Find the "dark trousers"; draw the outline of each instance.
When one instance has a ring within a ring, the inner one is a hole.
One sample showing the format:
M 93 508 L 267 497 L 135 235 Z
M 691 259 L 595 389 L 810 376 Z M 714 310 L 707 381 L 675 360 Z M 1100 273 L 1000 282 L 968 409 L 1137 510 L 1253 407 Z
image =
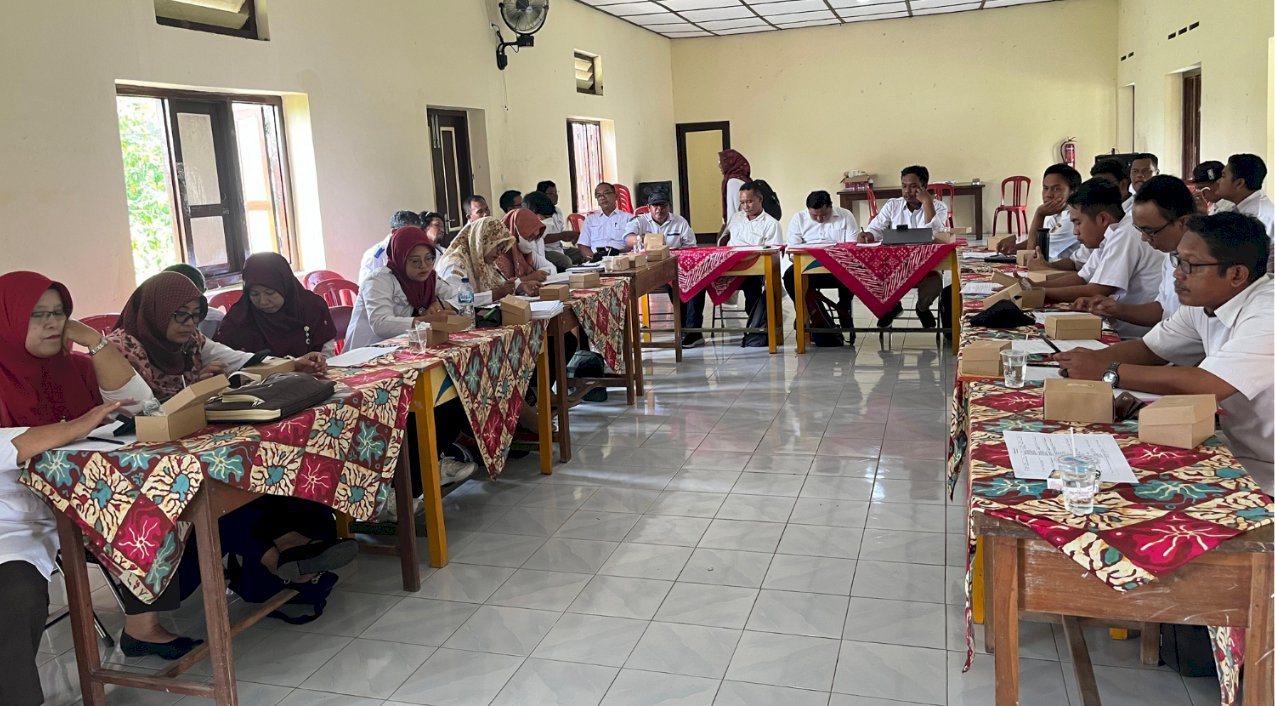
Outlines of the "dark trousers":
M 4 675 L 0 680 L 0 703 L 9 706 L 37 706 L 44 702 L 36 658 L 48 613 L 49 599 L 48 580 L 31 564 L 24 561 L 11 561 L 0 564 L 0 637 L 0 664 L 4 664 Z
M 915 288 L 917 292 L 916 311 L 929 311 L 943 289 L 942 280 L 942 276 L 937 272 L 932 271 L 925 275 Z
M 807 276 L 807 290 L 817 289 L 815 290 L 836 289 L 838 293 L 837 304 L 838 310 L 849 309 L 854 296 L 851 290 L 832 274 L 816 274 Z M 782 278 L 785 289 L 796 305 L 795 294 L 795 275 L 791 265 L 783 274 Z
M 705 302 L 707 298 L 707 289 L 693 296 L 689 302 L 683 303 L 670 290 L 670 297 L 681 310 L 682 322 L 682 328 L 703 328 L 703 314 Z
M 745 303 L 745 310 L 748 316 L 747 327 L 765 329 L 768 323 L 768 316 L 765 298 L 763 294 L 769 294 L 764 292 L 764 276 L 756 275 L 744 277 L 744 282 L 740 289 L 744 293 Z M 764 331 L 745 334 L 742 342 L 743 346 L 768 346 L 768 334 Z
M 435 437 L 437 442 L 437 450 L 445 455 L 449 455 L 453 445 L 462 434 L 472 434 L 472 427 L 459 399 L 454 399 L 434 408 Z M 416 435 L 414 413 L 409 413 L 406 437 L 407 445 L 400 453 L 407 453 L 411 469 L 410 479 L 413 497 L 420 497 L 423 493 L 420 476 L 419 455 L 419 441 Z

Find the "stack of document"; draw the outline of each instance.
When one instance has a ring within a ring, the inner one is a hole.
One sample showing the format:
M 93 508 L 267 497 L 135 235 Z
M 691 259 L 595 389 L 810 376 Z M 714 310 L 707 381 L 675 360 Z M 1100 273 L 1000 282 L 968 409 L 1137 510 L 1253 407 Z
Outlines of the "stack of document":
M 570 272 L 562 272 L 560 273 L 556 273 L 547 277 L 544 284 L 548 285 L 561 284 L 568 284 L 569 282 Z
M 560 301 L 535 301 L 530 303 L 532 312 L 532 319 L 550 319 L 562 313 L 564 304 Z
M 348 350 L 339 355 L 327 359 L 327 364 L 331 367 L 353 367 L 364 364 L 379 357 L 398 351 L 399 346 L 374 346 Z
M 967 250 L 962 253 L 962 258 L 968 260 L 985 260 L 988 258 L 997 256 L 999 253 L 991 251 L 984 252 Z
M 975 296 L 988 296 L 1000 290 L 1003 286 L 994 282 L 968 282 L 963 284 L 960 294 Z
M 1012 350 L 1026 352 L 1030 354 L 1051 354 L 1055 352 L 1044 340 L 1037 338 L 1023 340 L 1013 340 L 1011 346 Z M 1100 350 L 1107 348 L 1107 344 L 1100 341 L 1091 340 L 1054 340 L 1054 344 L 1063 352 L 1079 349 Z

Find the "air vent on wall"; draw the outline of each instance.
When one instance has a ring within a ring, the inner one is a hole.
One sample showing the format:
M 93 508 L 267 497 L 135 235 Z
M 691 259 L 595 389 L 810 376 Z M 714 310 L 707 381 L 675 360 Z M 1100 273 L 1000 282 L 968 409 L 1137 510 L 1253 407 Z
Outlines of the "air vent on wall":
M 1132 51 L 1122 56 L 1118 59 L 1123 62 L 1133 57 L 1136 53 Z
M 1176 31 L 1167 35 L 1167 39 L 1171 40 L 1197 28 L 1200 26 L 1200 22 L 1196 21 L 1187 26 L 1183 27 Z
M 164 25 L 258 39 L 255 0 L 153 0 L 157 23 Z

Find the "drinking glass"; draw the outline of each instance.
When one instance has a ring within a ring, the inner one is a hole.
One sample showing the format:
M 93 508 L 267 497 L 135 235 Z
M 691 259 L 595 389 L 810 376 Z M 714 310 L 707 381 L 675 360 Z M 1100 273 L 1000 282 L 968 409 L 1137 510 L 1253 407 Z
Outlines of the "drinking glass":
M 1004 350 L 1001 355 L 1005 386 L 1012 388 L 1021 388 L 1025 386 L 1025 376 L 1028 353 L 1026 351 Z
M 1100 472 L 1097 459 L 1089 455 L 1068 454 L 1057 457 L 1056 462 L 1057 471 L 1063 487 L 1062 494 L 1065 508 L 1073 515 L 1087 515 L 1093 512 L 1094 497 L 1099 487 Z

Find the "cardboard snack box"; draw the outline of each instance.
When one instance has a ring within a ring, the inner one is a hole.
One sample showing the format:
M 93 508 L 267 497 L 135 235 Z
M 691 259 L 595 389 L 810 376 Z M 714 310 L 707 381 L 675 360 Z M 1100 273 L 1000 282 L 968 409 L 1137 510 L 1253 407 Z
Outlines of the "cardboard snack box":
M 1050 420 L 1083 423 L 1112 424 L 1114 417 L 1114 404 L 1112 386 L 1108 383 L 1101 381 L 1078 380 L 1060 378 L 1045 380 L 1045 386 L 1043 419 Z
M 1192 450 L 1214 434 L 1214 421 L 1217 408 L 1216 396 L 1207 395 L 1179 395 L 1165 396 L 1141 409 L 1139 413 L 1138 436 L 1143 442 Z
M 1021 250 L 1016 252 L 1016 259 L 1018 266 L 1023 267 L 1028 266 L 1029 261 L 1035 257 L 1035 252 L 1032 250 Z
M 992 270 L 992 282 L 1005 286 L 1009 286 L 1018 284 L 1018 279 L 1011 275 L 998 270 Z
M 426 346 L 432 347 L 448 343 L 450 339 L 450 332 L 437 328 L 432 323 L 426 337 Z
M 214 377 L 191 384 L 161 405 L 162 416 L 136 416 L 136 429 L 138 442 L 167 442 L 185 437 L 207 426 L 207 422 L 204 405 L 207 400 L 227 389 L 230 381 L 223 374 Z
M 1057 340 L 1096 340 L 1100 338 L 1102 327 L 1102 319 L 1094 315 L 1085 313 L 1078 313 L 1061 316 L 1052 316 L 1047 319 L 1044 326 L 1046 335 Z
M 462 332 L 473 326 L 473 322 L 466 317 L 454 314 L 449 314 L 445 313 L 437 316 L 432 316 L 429 320 L 431 327 L 431 331 L 438 331 L 450 334 Z
M 657 262 L 667 260 L 670 256 L 670 252 L 667 246 L 662 244 L 655 247 L 648 247 L 647 252 L 648 262 Z
M 986 245 L 987 250 L 996 251 L 1001 243 L 1007 240 L 1016 240 L 1017 236 L 1013 233 L 992 238 L 988 238 Z
M 983 299 L 984 309 L 1000 301 L 1013 301 L 1020 309 L 1027 310 L 1045 306 L 1045 293 L 1043 289 L 1023 289 L 1021 284 L 1013 284 Z
M 531 307 L 528 301 L 514 295 L 510 295 L 500 300 L 500 306 L 502 317 L 502 324 L 506 325 L 513 324 L 523 324 L 531 322 Z
M 666 243 L 663 235 L 658 233 L 657 233 L 643 235 L 643 240 L 644 248 L 648 251 L 655 248 L 666 247 Z
M 991 340 L 987 341 L 976 341 L 962 348 L 959 369 L 960 375 L 974 377 L 998 377 L 1003 374 L 1000 353 L 1010 348 L 1013 343 L 1008 340 Z
M 603 261 L 606 272 L 624 271 L 629 270 L 632 266 L 632 261 L 628 255 L 617 255 Z
M 295 361 L 291 358 L 281 358 L 270 360 L 254 366 L 241 368 L 239 372 L 254 374 L 263 378 L 276 373 L 286 373 L 295 371 Z
M 1029 270 L 1023 274 L 1024 278 L 1034 283 L 1041 283 L 1055 279 L 1068 273 L 1064 270 L 1051 269 L 1033 270 Z
M 648 262 L 648 256 L 644 253 L 632 253 L 629 257 L 634 268 L 639 268 L 647 266 Z
M 593 289 L 601 286 L 601 278 L 599 274 L 595 272 L 588 272 L 586 273 L 571 273 L 569 279 L 570 289 Z
M 570 286 L 565 284 L 554 284 L 552 285 L 544 285 L 539 289 L 540 300 L 545 301 L 561 301 L 566 302 L 571 301 L 572 298 Z

